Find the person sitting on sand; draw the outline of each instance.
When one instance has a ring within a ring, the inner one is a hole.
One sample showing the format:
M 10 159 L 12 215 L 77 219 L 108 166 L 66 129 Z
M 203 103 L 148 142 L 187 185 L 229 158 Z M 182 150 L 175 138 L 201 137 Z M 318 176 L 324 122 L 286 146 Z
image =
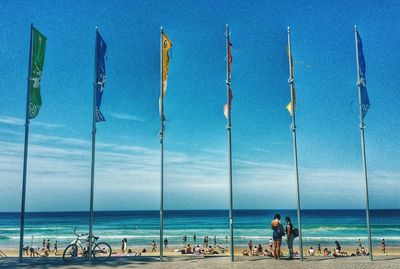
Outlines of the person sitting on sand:
M 314 252 L 315 252 L 313 248 L 314 247 L 310 247 L 308 251 L 308 255 L 310 256 L 314 256 Z
M 269 251 L 272 252 L 273 250 L 272 251 L 273 247 L 273 241 L 271 237 L 269 240 Z
M 257 250 L 257 246 L 255 245 L 252 250 L 252 252 L 251 250 L 252 256 L 257 256 L 258 255 Z
M 337 249 L 340 254 L 341 251 L 341 247 L 338 241 L 335 241 L 336 249 L 336 251 Z
M 189 244 L 188 243 L 186 250 L 186 254 L 193 254 L 191 245 Z
M 259 244 L 257 250 L 257 254 L 263 253 L 263 249 L 261 245 L 262 244 Z
M 360 256 L 360 251 L 358 247 L 357 247 L 355 251 L 355 255 L 358 256 Z
M 141 256 L 141 253 L 139 252 L 134 252 L 130 249 L 128 249 L 126 256 Z
M 261 255 L 260 253 L 260 256 L 267 256 L 272 257 L 273 256 L 272 252 L 267 249 L 264 249 L 264 251 Z
M 205 249 L 205 254 L 209 255 L 214 254 L 218 254 L 218 252 L 214 250 L 212 246 L 210 244 L 208 248 L 209 249 Z
M 218 249 L 222 252 L 220 253 L 226 253 L 224 252 L 228 249 L 222 245 L 217 245 Z
M 193 254 L 196 255 L 201 255 L 201 249 L 199 245 L 197 245 L 194 249 Z
M 249 250 L 245 249 L 244 249 L 242 253 L 242 255 L 247 256 L 249 256 Z
M 327 247 L 326 249 L 325 247 L 323 256 L 329 256 L 331 254 L 331 250 L 330 252 Z
M 363 256 L 367 256 L 369 254 L 367 253 L 366 252 L 365 247 L 362 247 L 361 250 L 361 252 Z
M 335 252 L 332 254 L 334 257 L 344 256 L 348 256 L 348 253 L 347 252 L 343 252 L 339 251 L 337 248 L 333 251 Z

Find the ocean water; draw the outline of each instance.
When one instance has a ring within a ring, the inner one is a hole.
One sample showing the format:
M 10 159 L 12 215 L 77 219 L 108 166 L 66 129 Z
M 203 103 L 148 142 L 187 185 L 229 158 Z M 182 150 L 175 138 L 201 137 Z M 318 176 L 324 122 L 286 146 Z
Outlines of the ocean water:
M 359 238 L 365 246 L 367 242 L 367 232 L 364 210 L 302 210 L 303 247 L 315 246 L 319 243 L 324 247 L 333 247 L 336 240 L 344 246 L 356 246 Z M 122 238 L 127 238 L 129 247 L 148 247 L 153 240 L 159 245 L 159 211 L 109 211 L 105 212 L 94 212 L 94 234 L 100 237 L 100 241 L 107 242 L 118 249 Z M 226 238 L 229 234 L 228 210 L 197 210 L 195 211 L 164 211 L 164 237 L 168 239 L 170 245 L 183 245 L 183 236 L 187 236 L 187 243 L 195 244 L 202 244 L 204 236 L 209 235 L 209 242 L 212 244 L 216 235 L 217 244 L 230 245 Z M 50 239 L 53 245 L 55 240 L 58 240 L 59 248 L 65 247 L 74 239 L 73 228 L 78 227 L 78 233 L 88 232 L 88 212 L 32 212 L 26 214 L 25 229 L 25 245 L 41 245 L 42 239 Z M 276 210 L 234 210 L 234 238 L 235 246 L 246 246 L 250 239 L 256 244 L 267 245 L 269 239 L 272 235 L 270 224 Z M 373 246 L 379 246 L 383 237 L 388 247 L 400 247 L 400 210 L 371 210 L 371 217 Z M 19 213 L 0 213 L 0 248 L 18 248 L 19 242 L 19 227 L 20 217 Z M 291 216 L 293 222 L 297 228 L 296 210 L 278 210 L 282 217 Z M 196 234 L 196 243 L 192 236 Z

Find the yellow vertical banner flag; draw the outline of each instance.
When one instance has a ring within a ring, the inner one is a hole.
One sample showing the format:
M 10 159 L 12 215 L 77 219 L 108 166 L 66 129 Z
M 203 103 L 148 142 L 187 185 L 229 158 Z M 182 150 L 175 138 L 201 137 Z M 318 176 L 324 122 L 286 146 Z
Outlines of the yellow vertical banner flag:
M 167 88 L 168 73 L 169 63 L 170 57 L 169 52 L 172 46 L 172 42 L 169 39 L 165 33 L 162 33 L 162 64 L 163 72 L 162 77 L 163 89 L 162 94 L 163 92 L 163 96 L 165 96 Z
M 296 95 L 294 81 L 294 63 L 293 58 L 291 52 L 288 47 L 288 56 L 290 59 L 291 76 L 289 79 L 289 83 L 292 83 L 293 85 L 293 105 L 291 100 L 286 107 L 286 108 L 293 117 L 293 111 L 297 110 L 296 109 Z

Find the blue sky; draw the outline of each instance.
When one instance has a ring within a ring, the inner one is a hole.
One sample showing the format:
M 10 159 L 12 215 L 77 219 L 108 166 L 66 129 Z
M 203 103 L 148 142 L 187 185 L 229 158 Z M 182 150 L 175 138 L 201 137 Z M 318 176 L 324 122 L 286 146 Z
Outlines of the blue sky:
M 0 211 L 19 211 L 21 191 L 29 32 L 31 21 L 48 39 L 42 86 L 43 106 L 38 117 L 31 121 L 30 131 L 27 194 L 27 210 L 87 210 L 89 206 L 93 69 L 95 26 L 99 29 L 108 46 L 107 79 L 101 109 L 107 121 L 98 124 L 96 155 L 95 210 L 122 210 L 159 209 L 159 117 L 158 113 L 159 79 L 159 30 L 162 25 L 173 44 L 167 94 L 165 99 L 166 127 L 165 152 L 165 209 L 228 208 L 227 134 L 223 108 L 226 99 L 225 76 L 225 24 L 229 23 L 232 34 L 233 52 L 232 83 L 233 93 L 232 128 L 234 208 L 296 208 L 290 115 L 284 108 L 289 101 L 288 62 L 286 53 L 287 25 L 292 28 L 292 51 L 295 61 L 295 79 L 298 102 L 297 109 L 298 151 L 302 208 L 363 208 L 365 195 L 362 168 L 356 81 L 354 25 L 358 25 L 363 42 L 367 68 L 366 75 L 371 107 L 365 119 L 366 127 L 367 160 L 372 208 L 398 208 L 400 147 L 398 140 L 400 114 L 396 104 L 400 91 L 397 83 L 400 40 L 396 32 L 400 25 L 398 18 L 400 4 L 396 1 L 306 1 L 36 1 L 34 5 L 25 1 L 5 1 L 0 12 L 3 24 L 0 36 L 0 82 L 2 94 L 0 113 Z

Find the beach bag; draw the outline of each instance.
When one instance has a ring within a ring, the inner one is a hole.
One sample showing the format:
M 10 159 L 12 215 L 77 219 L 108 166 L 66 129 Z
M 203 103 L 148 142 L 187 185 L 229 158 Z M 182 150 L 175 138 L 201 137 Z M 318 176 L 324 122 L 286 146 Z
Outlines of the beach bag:
M 294 228 L 292 233 L 293 233 L 294 238 L 298 237 L 299 236 L 299 232 L 298 228 Z
M 279 237 L 283 237 L 285 234 L 282 224 L 278 224 L 277 231 Z

